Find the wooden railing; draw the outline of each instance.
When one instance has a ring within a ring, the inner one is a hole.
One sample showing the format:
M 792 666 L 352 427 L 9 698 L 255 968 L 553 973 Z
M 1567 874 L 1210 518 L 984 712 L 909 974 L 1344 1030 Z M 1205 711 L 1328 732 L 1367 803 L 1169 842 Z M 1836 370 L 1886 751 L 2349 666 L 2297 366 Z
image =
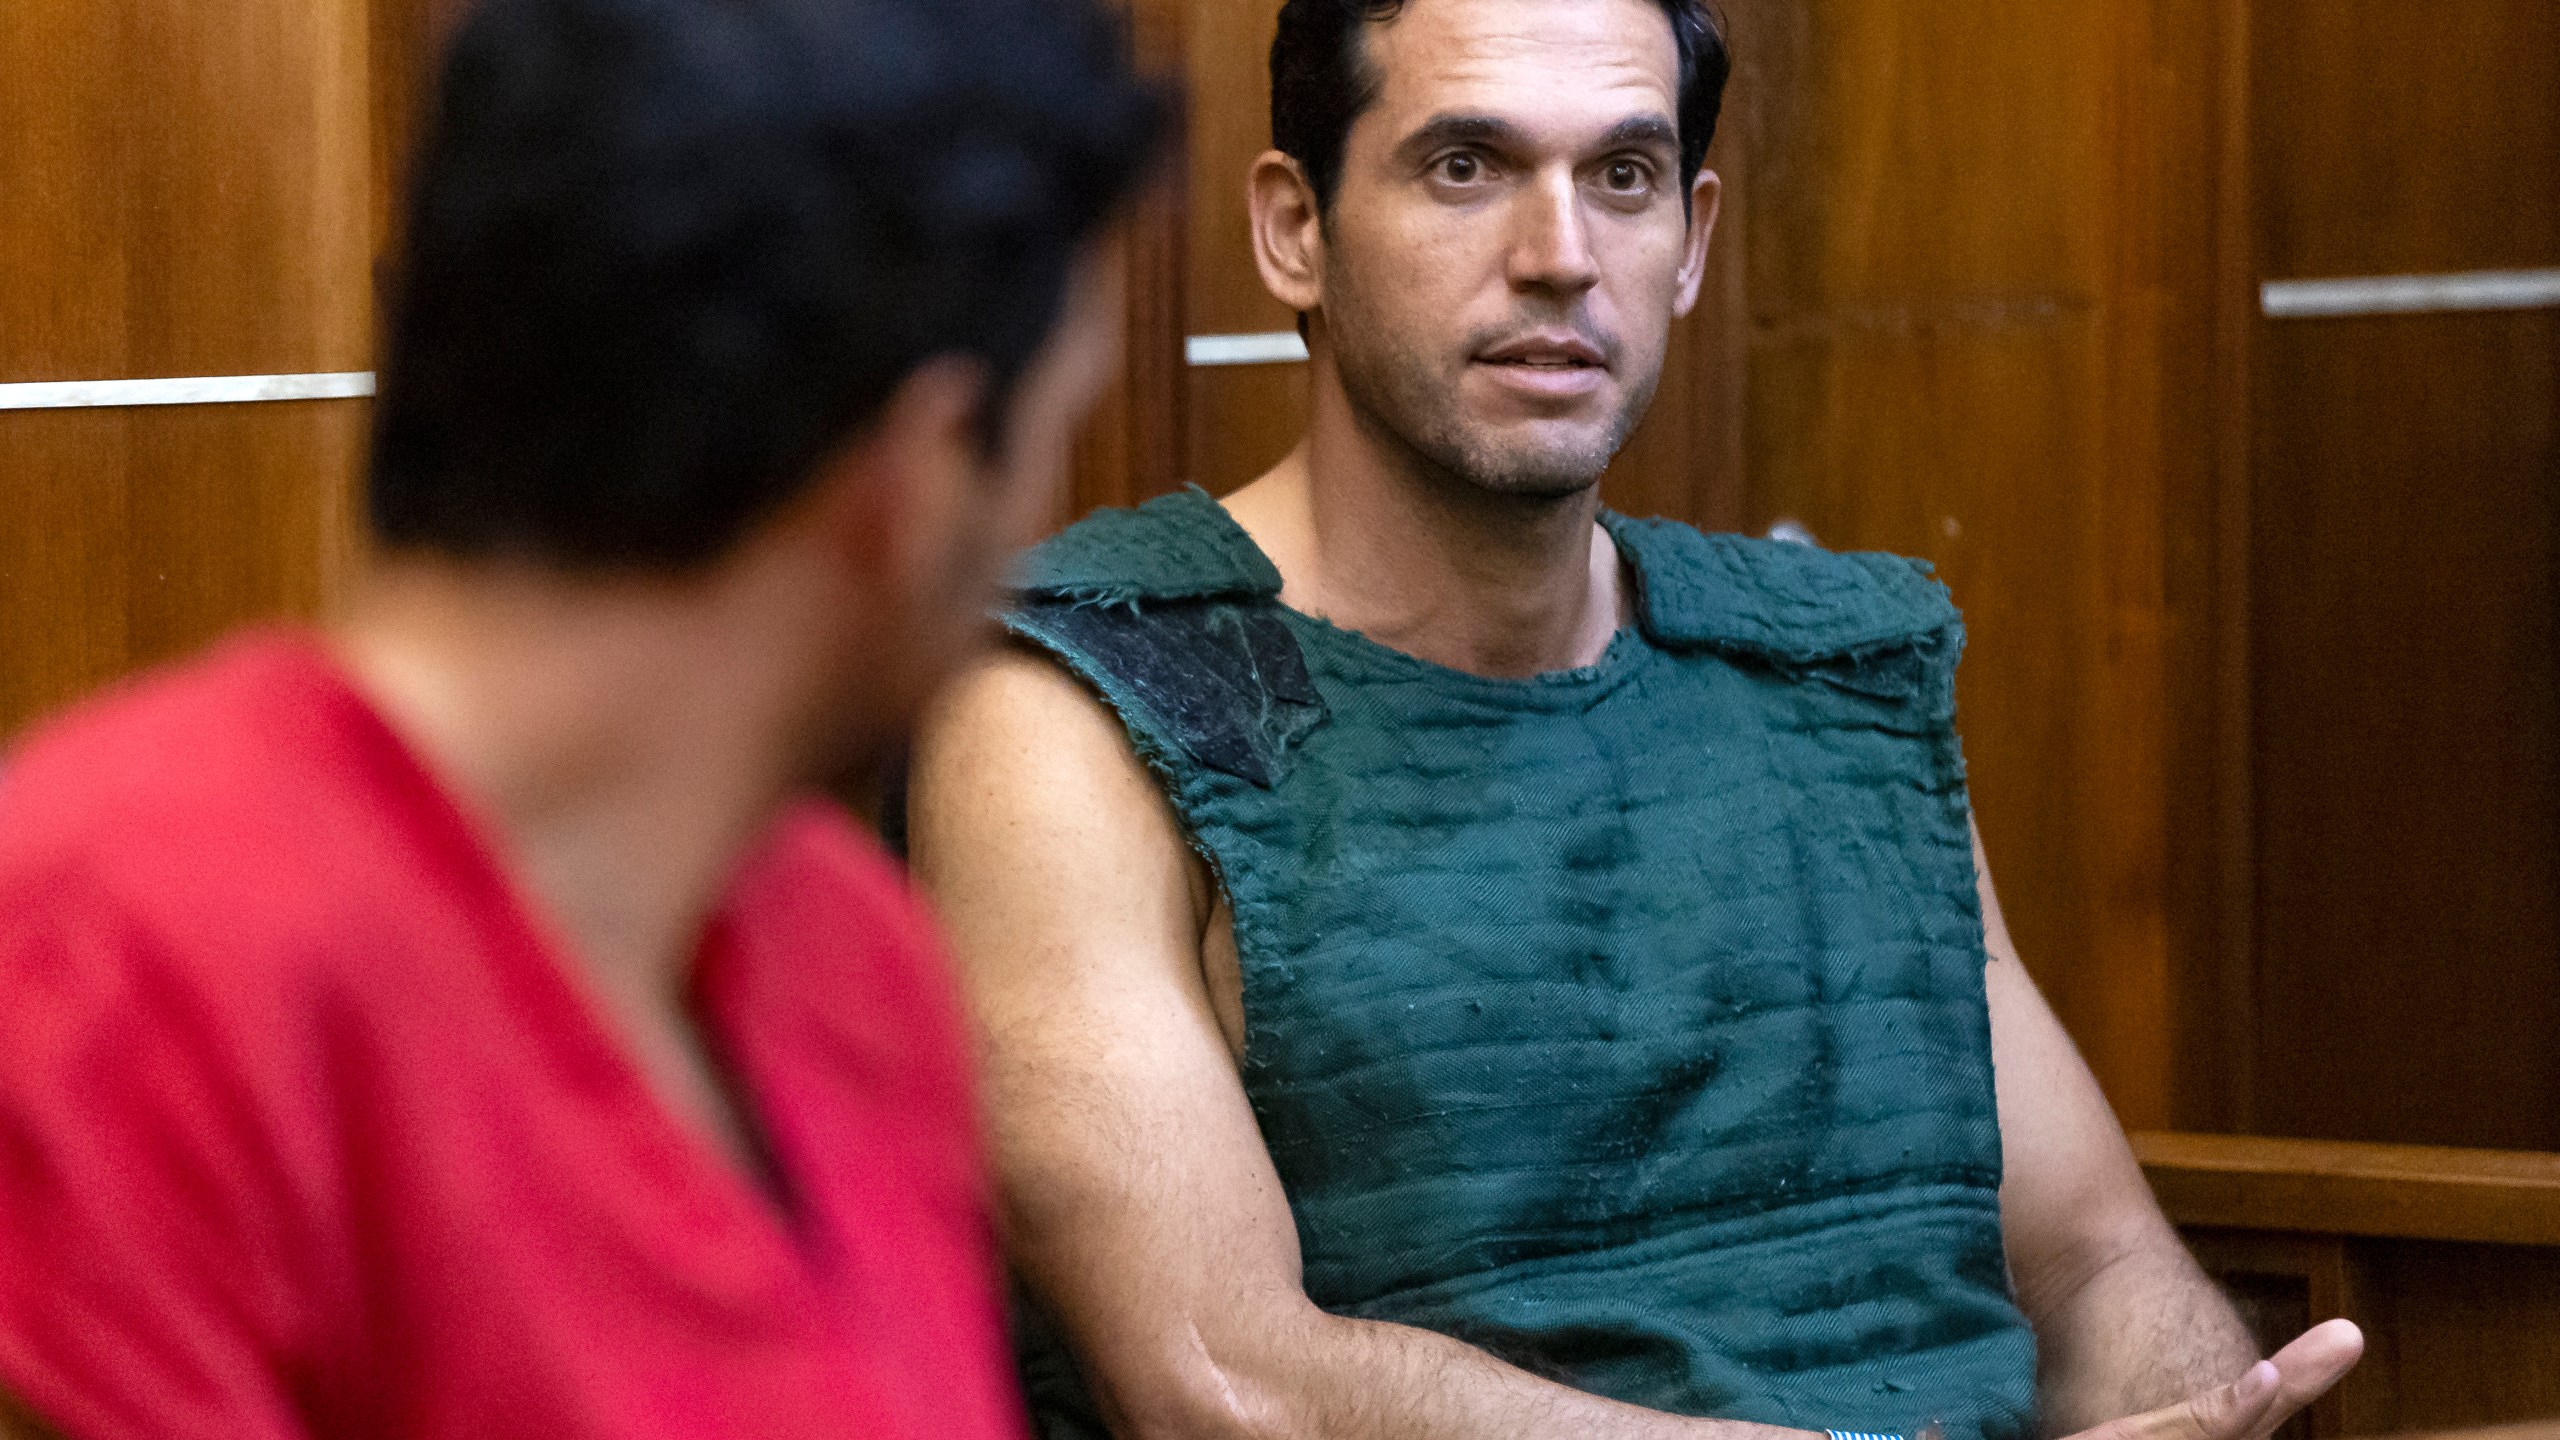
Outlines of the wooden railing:
M 2560 1440 L 2560 1387 L 2560 1155 L 2157 1132 L 2133 1135 L 2134 1148 L 2168 1217 L 2271 1341 L 2329 1315 L 2346 1315 L 2368 1332 L 2368 1358 L 2312 1414 L 2302 1431 L 2312 1438 L 2390 1434 L 2459 1440 Z
M 2150 1132 L 2133 1136 L 2136 1153 L 2173 1222 L 2190 1225 L 2421 1240 L 2560 1246 L 2560 1154 Z

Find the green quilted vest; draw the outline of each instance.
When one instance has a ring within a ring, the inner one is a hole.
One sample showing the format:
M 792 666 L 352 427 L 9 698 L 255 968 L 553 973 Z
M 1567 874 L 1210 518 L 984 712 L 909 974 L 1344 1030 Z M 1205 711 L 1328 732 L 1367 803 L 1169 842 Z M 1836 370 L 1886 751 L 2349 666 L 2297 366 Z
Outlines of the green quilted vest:
M 1911 561 L 1718 536 L 1666 522 L 1603 518 L 1640 580 L 1639 620 L 1591 667 L 1518 681 L 1432 665 L 1279 605 L 1279 574 L 1214 500 L 1195 490 L 1086 520 L 1029 557 L 1007 625 L 1089 681 L 1120 717 L 1222 883 L 1235 917 L 1247 1027 L 1242 1079 L 1297 1221 L 1307 1294 L 1327 1311 L 1439 1330 L 1578 1388 L 1657 1410 L 1817 1429 L 1909 1432 L 1935 1419 L 1952 1439 L 2024 1437 L 2033 1427 L 2034 1342 L 2007 1284 L 1998 1199 L 2001 1167 L 1967 799 L 1952 715 L 1961 625 L 1942 588 Z M 1074 1374 L 1032 1318 L 1025 1372 L 1045 1435 L 1099 1434 Z

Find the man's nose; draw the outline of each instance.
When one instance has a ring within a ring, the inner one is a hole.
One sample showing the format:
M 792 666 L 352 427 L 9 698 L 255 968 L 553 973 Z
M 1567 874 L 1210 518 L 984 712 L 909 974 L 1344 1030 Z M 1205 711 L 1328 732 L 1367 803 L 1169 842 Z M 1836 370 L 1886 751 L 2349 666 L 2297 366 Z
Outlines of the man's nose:
M 1542 174 L 1536 184 L 1521 189 L 1515 211 L 1509 277 L 1514 289 L 1540 289 L 1576 295 L 1593 287 L 1600 278 L 1577 178 L 1568 172 Z

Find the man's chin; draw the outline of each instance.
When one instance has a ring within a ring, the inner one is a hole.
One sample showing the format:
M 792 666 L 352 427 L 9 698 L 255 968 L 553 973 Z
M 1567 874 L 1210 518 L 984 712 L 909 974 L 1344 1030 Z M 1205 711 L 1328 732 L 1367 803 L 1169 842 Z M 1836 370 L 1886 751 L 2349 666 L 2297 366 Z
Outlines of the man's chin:
M 1465 446 L 1462 462 L 1451 467 L 1471 486 L 1489 493 L 1525 498 L 1567 499 L 1596 486 L 1618 447 L 1615 435 L 1607 428 L 1573 428 L 1560 434 L 1484 436 Z
M 1467 484 L 1485 493 L 1526 500 L 1566 500 L 1585 493 L 1597 485 L 1606 469 L 1606 457 L 1596 462 L 1580 457 L 1510 457 L 1473 462 L 1459 474 Z

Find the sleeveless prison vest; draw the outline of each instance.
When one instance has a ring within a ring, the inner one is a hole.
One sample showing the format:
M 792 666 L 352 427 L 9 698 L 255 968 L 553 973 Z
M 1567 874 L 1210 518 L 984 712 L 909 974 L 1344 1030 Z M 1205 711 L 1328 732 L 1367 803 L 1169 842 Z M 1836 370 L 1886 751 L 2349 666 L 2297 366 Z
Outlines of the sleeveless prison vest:
M 1085 679 L 1116 712 L 1220 881 L 1234 913 L 1247 1028 L 1241 1077 L 1297 1221 L 1307 1294 L 1329 1312 L 1438 1330 L 1577 1388 L 1658 1410 L 1810 1428 L 1911 1432 L 1935 1419 L 1951 1440 L 2013 1440 L 2032 1431 L 2035 1345 L 2007 1283 L 1998 1198 L 2001 1169 L 1968 804 L 1952 716 L 1959 616 L 1923 565 L 1603 516 L 1639 581 L 1639 619 L 1590 667 L 1518 681 L 1432 665 L 1279 605 L 1280 575 L 1213 498 L 1194 490 L 1085 520 L 1029 557 L 1007 625 Z M 1044 1435 L 1101 1435 L 1069 1364 L 1032 1314 L 1024 1370 Z

